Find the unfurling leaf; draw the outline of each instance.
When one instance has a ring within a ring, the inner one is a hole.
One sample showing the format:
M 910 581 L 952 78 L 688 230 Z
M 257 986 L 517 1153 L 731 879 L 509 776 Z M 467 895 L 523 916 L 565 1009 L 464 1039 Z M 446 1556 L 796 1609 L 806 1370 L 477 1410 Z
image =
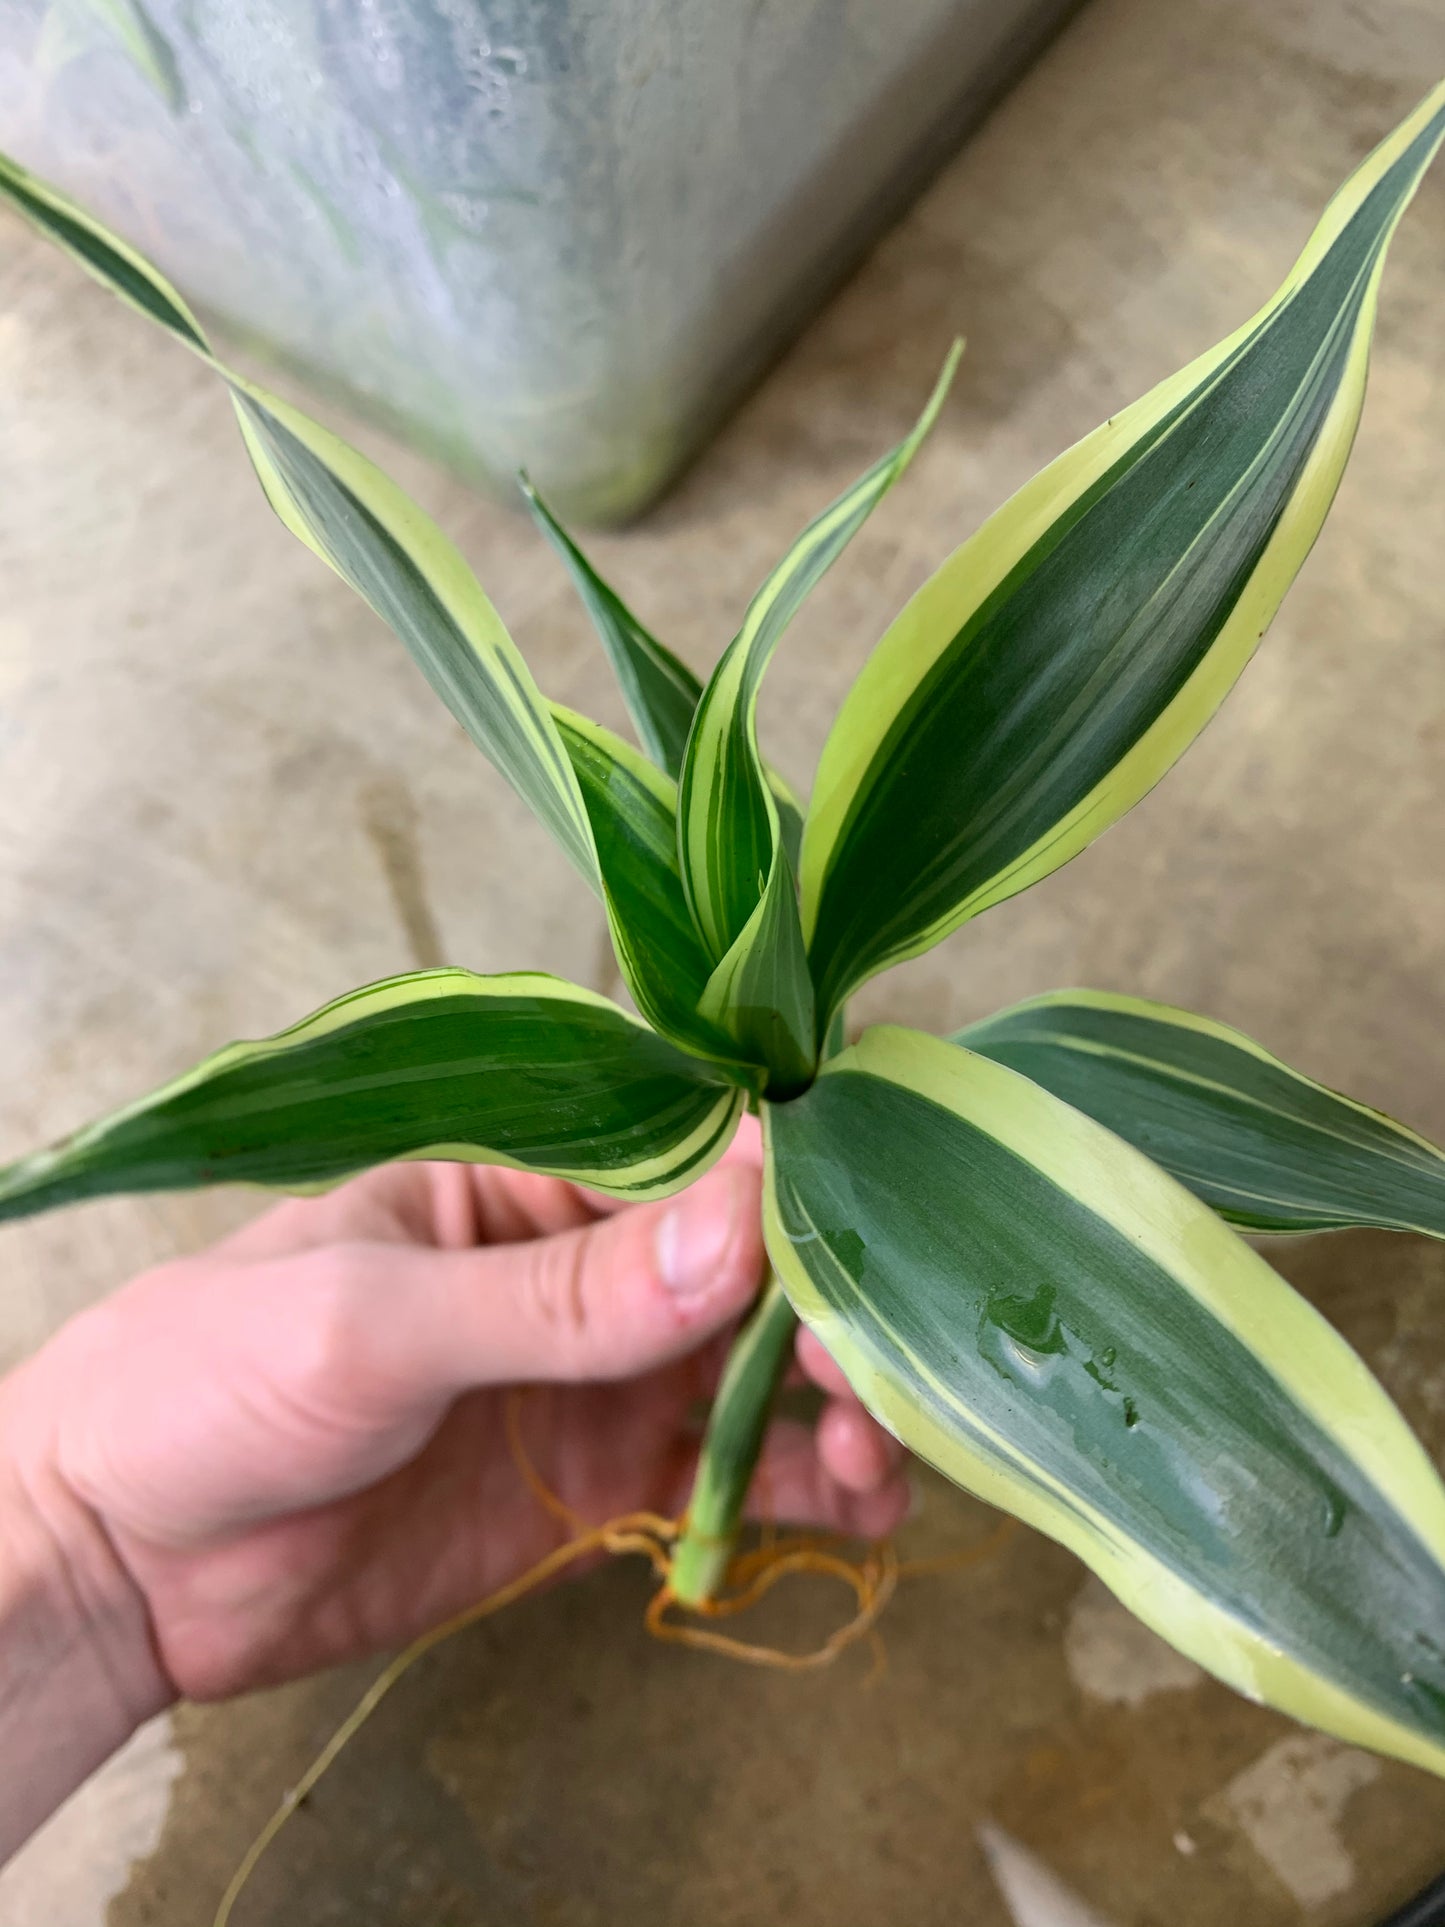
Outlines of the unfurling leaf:
M 643 1015 L 660 1033 L 687 1050 L 720 1063 L 735 1080 L 755 1087 L 761 1080 L 761 1059 L 743 1061 L 739 1042 L 717 1027 L 700 1008 L 712 968 L 695 930 L 682 889 L 676 846 L 676 786 L 670 777 L 603 726 L 555 704 L 552 714 L 572 763 L 592 825 L 614 948 L 622 974 Z
M 759 750 L 756 713 L 760 683 L 777 642 L 801 603 L 907 466 L 936 418 L 962 351 L 956 344 L 912 432 L 811 523 L 754 596 L 741 628 L 719 663 L 697 706 L 679 780 L 678 843 L 684 887 L 702 943 L 719 967 L 705 1008 L 739 1038 L 757 1041 L 760 987 L 776 997 L 773 1012 L 762 1021 L 779 1043 L 770 1062 L 785 1089 L 805 1083 L 818 1056 L 813 987 L 806 961 L 784 819 Z
M 758 880 L 770 874 L 778 838 L 777 814 L 758 751 L 756 713 L 761 680 L 782 633 L 807 596 L 909 464 L 940 410 L 962 350 L 956 343 L 914 429 L 810 524 L 755 594 L 738 633 L 719 662 L 698 704 L 679 782 L 679 847 L 685 885 L 698 928 L 712 957 L 720 962 L 750 919 L 762 893 Z

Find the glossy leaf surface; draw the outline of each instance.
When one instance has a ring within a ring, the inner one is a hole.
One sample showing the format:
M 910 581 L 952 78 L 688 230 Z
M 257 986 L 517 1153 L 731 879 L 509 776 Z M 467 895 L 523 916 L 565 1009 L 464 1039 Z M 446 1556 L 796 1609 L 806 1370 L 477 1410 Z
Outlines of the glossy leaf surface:
M 962 351 L 956 344 L 915 428 L 809 525 L 756 593 L 739 631 L 716 668 L 698 703 L 679 781 L 679 845 L 684 881 L 697 926 L 713 959 L 721 961 L 748 923 L 766 887 L 778 841 L 778 818 L 758 749 L 756 711 L 762 676 L 784 630 L 810 592 L 906 468 L 937 416 Z
M 624 978 L 642 1014 L 662 1034 L 687 1049 L 726 1065 L 729 1076 L 754 1087 L 761 1079 L 756 1065 L 739 1059 L 739 1045 L 698 1010 L 712 972 L 684 899 L 678 865 L 675 828 L 676 786 L 670 778 L 636 750 L 599 724 L 555 704 L 552 713 L 573 767 L 591 821 L 614 948 Z
M 757 702 L 762 676 L 785 627 L 808 594 L 907 466 L 937 416 L 962 350 L 956 344 L 914 430 L 809 526 L 755 595 L 738 634 L 717 666 L 697 706 L 679 780 L 678 843 L 684 890 L 704 946 L 718 965 L 703 1007 L 750 1051 L 765 1051 L 777 1085 L 788 1090 L 806 1081 L 816 1060 L 814 993 L 799 921 L 795 876 L 788 850 L 797 816 L 786 799 L 781 811 L 757 742 Z
M 304 413 L 221 366 L 180 295 L 143 258 L 47 186 L 0 156 L 0 193 L 115 293 L 180 339 L 226 382 L 261 484 L 280 519 L 360 594 L 393 630 L 461 725 L 541 819 L 588 881 L 598 881 L 588 817 L 545 699 L 465 560 L 429 517 L 372 463 Z
M 960 1032 L 954 1041 L 1015 1069 L 1138 1147 L 1229 1221 L 1254 1232 L 1289 1233 L 1362 1225 L 1445 1235 L 1445 1152 L 1392 1120 L 1299 1074 L 1239 1031 L 1172 1006 L 1126 996 L 1069 990 L 1032 999 Z
M 887 964 L 917 954 L 977 913 L 1025 888 L 1069 860 L 1148 791 L 1203 728 L 1249 659 L 1316 536 L 1335 493 L 1360 415 L 1377 294 L 1389 239 L 1445 132 L 1445 87 L 1439 88 L 1367 159 L 1335 198 L 1280 291 L 1245 327 L 1101 427 L 1033 479 L 935 574 L 888 629 L 844 704 L 822 756 L 803 844 L 803 906 L 822 1019 L 848 990 Z
M 918 1032 L 878 1028 L 829 1063 L 803 1098 L 764 1110 L 768 1157 L 765 1223 L 770 1254 L 795 1307 L 840 1361 L 864 1403 L 920 1454 L 954 1479 L 1069 1545 L 1155 1630 L 1235 1687 L 1350 1740 L 1445 1771 L 1445 1488 L 1387 1396 L 1342 1338 L 1215 1214 L 1131 1147 L 1007 1067 Z
M 815 1063 L 813 989 L 799 922 L 793 872 L 784 850 L 780 847 L 753 915 L 710 976 L 699 1001 L 699 1013 L 737 1040 L 738 1049 L 767 1068 L 766 1087 L 779 1094 L 801 1088 L 810 1080 Z
M 639 739 L 656 766 L 675 778 L 680 772 L 692 720 L 704 686 L 695 673 L 652 634 L 599 572 L 525 477 L 521 488 L 537 523 L 562 558 L 612 664 Z M 804 809 L 796 794 L 776 770 L 767 769 L 767 781 L 780 816 L 783 842 L 796 876 L 800 853 Z
M 173 1083 L 50 1149 L 0 1170 L 0 1220 L 87 1197 L 239 1181 L 292 1190 L 328 1186 L 374 1164 L 401 1158 L 429 1157 L 508 1165 L 574 1179 L 619 1197 L 662 1195 L 689 1182 L 722 1153 L 739 1117 L 743 1098 L 601 996 L 535 972 L 482 978 L 459 970 L 436 970 L 386 981 L 352 992 L 270 1039 L 230 1045 Z

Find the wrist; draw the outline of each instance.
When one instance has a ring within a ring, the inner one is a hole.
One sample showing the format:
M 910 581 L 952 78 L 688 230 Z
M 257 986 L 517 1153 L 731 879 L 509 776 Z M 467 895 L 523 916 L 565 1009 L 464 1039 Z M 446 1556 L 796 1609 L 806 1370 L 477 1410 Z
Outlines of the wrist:
M 0 1385 L 0 1757 L 21 1767 L 0 1785 L 0 1863 L 143 1722 L 175 1697 L 156 1656 L 145 1601 L 111 1544 L 102 1523 L 66 1486 L 46 1445 L 46 1429 L 29 1397 L 28 1367 Z

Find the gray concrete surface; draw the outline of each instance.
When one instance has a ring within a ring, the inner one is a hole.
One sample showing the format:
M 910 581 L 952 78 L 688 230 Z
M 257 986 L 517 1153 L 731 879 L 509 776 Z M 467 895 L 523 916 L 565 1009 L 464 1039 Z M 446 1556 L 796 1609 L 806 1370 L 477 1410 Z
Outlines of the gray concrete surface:
M 620 1567 L 519 1609 L 431 1660 L 336 1771 L 257 1880 L 245 1921 L 403 1923 L 683 1921 L 1173 1927 L 1360 1927 L 1445 1862 L 1445 1793 L 1422 1776 L 1309 1737 L 1171 1662 L 1058 1549 L 1022 1533 L 992 1562 L 905 1590 L 888 1618 L 888 1678 L 865 1691 L 861 1663 L 803 1681 L 745 1674 L 643 1640 L 640 1576 Z M 610 976 L 598 915 L 376 623 L 268 516 L 219 397 L 202 373 L 11 225 L 0 230 L 0 1155 L 27 1147 L 176 1070 L 225 1037 L 269 1031 L 347 985 L 439 955 L 483 970 L 535 964 L 599 984 Z M 1240 320 L 1274 285 L 1337 179 L 1445 65 L 1439 0 L 1093 0 L 649 523 L 596 549 L 642 612 L 700 668 L 712 661 L 779 545 L 910 420 L 955 329 L 970 337 L 959 388 L 930 447 L 796 625 L 770 675 L 764 729 L 781 763 L 804 779 L 847 679 L 904 595 L 999 499 L 1060 447 Z M 861 1012 L 945 1027 L 1059 982 L 1139 989 L 1237 1021 L 1293 1062 L 1438 1136 L 1445 1133 L 1445 869 L 1440 828 L 1445 727 L 1445 172 L 1436 171 L 1399 236 L 1388 275 L 1365 425 L 1333 518 L 1253 668 L 1202 743 L 1131 817 L 1063 873 L 867 992 Z M 3 1927 L 172 1927 L 204 1919 L 252 1830 L 358 1689 L 356 1673 L 167 1722 L 0 1878 Z M 1445 1253 L 1420 1241 L 1361 1234 L 1289 1245 L 1277 1261 L 1364 1349 L 1437 1455 L 1445 1455 Z M 205 1238 L 253 1206 L 220 1196 L 96 1205 L 0 1237 L 0 1358 L 13 1358 L 137 1265 Z M 392 450 L 383 453 L 461 539 L 550 693 L 620 721 L 584 621 L 529 528 Z M 985 1509 L 930 1483 L 912 1541 L 934 1548 L 984 1533 Z M 837 1603 L 802 1587 L 758 1631 L 803 1641 Z

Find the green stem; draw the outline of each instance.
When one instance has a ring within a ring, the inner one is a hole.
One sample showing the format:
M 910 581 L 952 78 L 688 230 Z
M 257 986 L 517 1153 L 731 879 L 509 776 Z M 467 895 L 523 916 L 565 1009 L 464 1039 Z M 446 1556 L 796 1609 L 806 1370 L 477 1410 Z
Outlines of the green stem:
M 670 1574 L 671 1591 L 680 1602 L 694 1605 L 710 1599 L 720 1588 L 734 1549 L 775 1392 L 789 1357 L 796 1319 L 775 1275 L 770 1275 L 756 1308 L 733 1344 L 711 1410 L 683 1531 L 674 1550 Z

